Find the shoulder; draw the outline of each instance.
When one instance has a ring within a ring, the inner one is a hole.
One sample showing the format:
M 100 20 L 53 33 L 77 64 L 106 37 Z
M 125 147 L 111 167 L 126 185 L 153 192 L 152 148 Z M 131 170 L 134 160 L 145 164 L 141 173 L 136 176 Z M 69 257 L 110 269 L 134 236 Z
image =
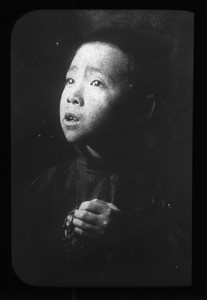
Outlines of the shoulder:
M 66 158 L 53 165 L 44 170 L 34 177 L 32 179 L 29 184 L 31 191 L 37 191 L 42 192 L 46 189 L 47 189 L 61 181 L 63 181 L 66 176 L 70 175 L 70 174 L 74 168 L 76 160 L 74 159 Z
M 41 207 L 48 204 L 54 198 L 64 185 L 64 182 L 66 182 L 67 178 L 72 176 L 72 171 L 74 168 L 75 163 L 75 159 L 66 158 L 61 160 L 49 167 L 43 170 L 37 174 L 31 177 L 29 177 L 22 181 L 12 185 L 12 204 L 14 212 L 21 212 L 25 211 L 26 212 L 37 209 L 41 206 Z

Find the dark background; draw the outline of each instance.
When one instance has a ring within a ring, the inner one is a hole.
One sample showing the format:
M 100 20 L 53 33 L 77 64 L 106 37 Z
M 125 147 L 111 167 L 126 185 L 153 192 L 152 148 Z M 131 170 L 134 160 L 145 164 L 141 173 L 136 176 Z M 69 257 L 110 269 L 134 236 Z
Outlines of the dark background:
M 194 101 L 193 105 L 194 115 L 194 136 L 193 140 L 194 160 L 194 189 L 193 222 L 194 226 L 193 253 L 193 286 L 184 288 L 160 289 L 96 289 L 79 290 L 78 299 L 84 299 L 90 294 L 89 298 L 98 299 L 114 299 L 118 295 L 117 299 L 139 298 L 143 299 L 147 298 L 178 299 L 185 298 L 202 299 L 206 298 L 206 242 L 205 238 L 206 220 L 206 172 L 205 163 L 206 153 L 205 149 L 206 141 L 206 107 L 206 27 L 206 6 L 204 2 L 191 2 L 173 1 L 173 3 L 165 2 L 160 6 L 154 3 L 149 7 L 168 7 L 171 11 L 136 11 L 131 12 L 135 16 L 133 20 L 129 17 L 125 17 L 127 24 L 131 23 L 136 24 L 137 28 L 145 27 L 167 35 L 174 43 L 176 51 L 172 51 L 174 66 L 174 90 L 171 99 L 175 106 L 167 104 L 168 111 L 174 118 L 168 118 L 169 114 L 163 113 L 170 124 L 175 124 L 177 138 L 171 140 L 181 154 L 180 149 L 184 148 L 184 153 L 188 153 L 185 165 L 191 165 L 192 131 L 192 93 L 194 89 Z M 5 57 L 11 52 L 11 76 L 12 80 L 11 93 L 11 119 L 13 123 L 11 127 L 12 141 L 12 161 L 13 169 L 12 174 L 13 180 L 28 174 L 23 170 L 32 168 L 27 162 L 33 162 L 32 166 L 34 170 L 40 157 L 47 158 L 53 150 L 57 150 L 57 143 L 49 139 L 50 133 L 54 133 L 59 127 L 58 120 L 54 127 L 55 118 L 51 118 L 49 130 L 39 121 L 34 122 L 33 109 L 28 122 L 23 114 L 28 114 L 24 103 L 31 99 L 32 93 L 27 99 L 24 94 L 20 103 L 18 95 L 19 87 L 25 87 L 23 78 L 28 78 L 22 75 L 26 73 L 20 66 L 26 58 L 34 53 L 38 60 L 42 57 L 49 60 L 52 68 L 54 66 L 54 62 L 43 48 L 60 50 L 60 47 L 46 47 L 53 44 L 48 37 L 52 35 L 45 28 L 47 23 L 52 28 L 58 28 L 57 14 L 54 10 L 47 12 L 34 12 L 27 16 L 27 20 L 23 17 L 14 28 L 11 43 L 5 51 Z M 48 299 L 54 297 L 58 299 L 64 295 L 68 299 L 70 291 L 52 289 L 49 291 L 26 286 L 8 271 L 8 260 L 10 263 L 10 242 L 8 238 L 11 230 L 7 230 L 2 238 L 9 242 L 6 248 L 2 247 L 8 255 L 5 264 L 5 268 L 2 272 L 3 276 L 1 292 L 5 298 L 21 298 L 22 294 L 28 298 L 39 298 L 43 297 Z M 58 39 L 63 35 L 66 41 L 70 31 L 74 38 L 78 31 L 98 26 L 93 21 L 102 12 L 82 11 L 73 11 L 67 13 L 65 18 L 60 21 Z M 17 6 L 9 3 L 9 7 L 2 16 L 2 33 L 6 33 L 3 42 L 10 36 L 10 24 L 29 9 L 23 9 L 19 2 Z M 195 30 L 194 87 L 192 83 L 193 26 L 193 14 L 187 10 L 195 12 Z M 124 24 L 123 19 L 119 18 L 119 12 L 112 11 L 113 17 L 102 18 L 102 24 L 108 25 L 105 21 L 110 19 L 112 24 L 117 19 L 120 24 Z M 56 80 L 54 84 L 54 89 L 58 90 L 58 83 L 63 84 L 65 74 L 54 69 Z M 47 94 L 46 84 L 36 78 L 34 82 L 30 81 L 30 88 L 34 84 L 33 91 L 38 91 L 39 95 L 43 92 L 36 88 L 42 85 Z M 39 107 L 39 112 L 35 114 L 38 118 L 40 113 L 49 118 L 48 108 Z M 33 69 L 34 74 L 50 73 L 42 59 L 42 72 Z M 37 128 L 45 129 L 46 135 L 40 140 L 37 136 Z M 4 229 L 6 224 L 10 228 L 10 216 L 5 216 L 3 223 Z M 40 46 L 39 36 L 47 36 L 48 40 Z M 28 52 L 22 44 L 22 39 L 25 43 L 28 39 L 31 44 L 31 48 L 27 46 Z M 32 135 L 26 129 L 30 123 L 33 130 Z M 62 25 L 68 22 L 73 23 L 72 28 Z M 45 162 L 43 158 L 39 165 L 41 169 Z M 53 100 L 58 102 L 60 97 L 53 96 Z M 173 107 L 181 108 L 181 115 Z M 77 15 L 85 15 L 85 18 L 79 19 Z M 41 99 L 33 97 L 36 104 Z M 77 3 L 72 1 L 74 7 L 78 7 Z M 147 4 L 143 2 L 142 7 L 146 8 Z M 60 70 L 65 70 L 64 63 Z M 190 96 L 185 92 L 190 89 Z M 171 159 L 171 166 L 176 161 Z M 126 15 L 130 12 L 126 11 L 122 13 Z M 44 101 L 52 100 L 44 97 Z M 6 115 L 4 123 L 8 123 Z M 36 163 L 32 160 L 37 156 Z M 47 21 L 53 19 L 53 24 Z M 68 51 L 62 51 L 64 56 Z M 191 175 L 191 169 L 186 172 Z M 177 122 L 170 121 L 177 118 Z M 175 159 L 179 163 L 182 159 Z M 89 19 L 88 15 L 95 16 Z M 60 56 L 55 58 L 60 61 Z M 33 49 L 29 55 L 30 48 Z M 7 89 L 5 99 L 8 95 Z M 151 20 L 155 20 L 154 25 Z M 61 19 L 63 16 L 60 11 Z M 173 6 L 175 11 L 171 10 Z
M 155 162 L 163 173 L 163 168 L 171 181 L 176 179 L 186 190 L 191 180 L 192 116 L 193 78 L 193 25 L 194 14 L 186 11 L 150 10 L 34 10 L 22 16 L 16 23 L 12 31 L 11 44 L 11 124 L 12 162 L 12 183 L 39 172 L 60 158 L 66 152 L 70 151 L 73 156 L 73 150 L 65 141 L 59 122 L 59 102 L 64 83 L 70 52 L 75 41 L 80 35 L 84 35 L 100 27 L 115 26 L 132 28 L 138 31 L 154 33 L 159 35 L 165 40 L 169 40 L 172 45 L 171 52 L 171 60 L 173 73 L 172 88 L 169 92 L 169 96 L 165 99 L 161 99 L 161 105 L 157 107 L 153 121 L 146 133 L 145 140 L 151 158 L 148 162 L 149 167 Z M 177 173 L 182 176 L 177 177 Z
M 5 54 L 11 49 L 11 111 L 12 173 L 12 182 L 25 177 L 33 171 L 37 172 L 54 161 L 67 147 L 59 125 L 57 109 L 67 67 L 65 63 L 71 45 L 78 34 L 90 30 L 102 24 L 106 26 L 119 23 L 121 27 L 127 24 L 140 30 L 144 29 L 159 33 L 164 37 L 168 37 L 173 42 L 172 59 L 174 72 L 173 80 L 174 88 L 171 92 L 171 96 L 166 101 L 165 109 L 161 107 L 160 112 L 169 134 L 169 139 L 165 140 L 164 147 L 158 143 L 151 143 L 151 149 L 157 151 L 158 165 L 163 159 L 163 152 L 168 152 L 167 161 L 170 168 L 164 168 L 164 174 L 173 174 L 173 170 L 177 169 L 173 177 L 179 174 L 177 181 L 181 182 L 183 190 L 186 190 L 185 178 L 189 177 L 191 182 L 192 134 L 192 94 L 194 93 L 193 109 L 194 113 L 194 139 L 193 152 L 195 161 L 194 166 L 194 187 L 193 224 L 195 229 L 193 243 L 193 286 L 189 288 L 136 290 L 122 289 L 80 290 L 81 299 L 85 299 L 87 294 L 91 293 L 94 299 L 112 299 L 118 294 L 118 299 L 135 299 L 135 295 L 142 298 L 165 298 L 179 299 L 184 297 L 199 299 L 206 298 L 206 250 L 205 246 L 206 226 L 206 170 L 205 166 L 206 124 L 206 72 L 206 6 L 201 7 L 202 2 L 195 2 L 190 10 L 195 11 L 195 54 L 194 63 L 195 79 L 193 88 L 193 13 L 186 11 L 114 11 L 107 12 L 95 11 L 37 11 L 24 16 L 16 23 L 12 33 L 11 44 Z M 23 293 L 26 298 L 37 295 L 61 298 L 63 293 L 68 300 L 71 291 L 62 291 L 54 289 L 47 291 L 25 286 L 15 278 L 9 275 L 7 286 L 4 294 L 5 284 L 2 280 L 2 292 L 7 299 L 11 293 L 15 299 L 23 296 L 15 296 Z M 3 19 L 2 34 L 6 28 L 7 18 L 11 21 L 11 15 L 15 17 L 20 15 L 20 10 L 19 6 L 9 8 Z M 179 1 L 163 5 L 164 7 L 171 6 L 185 8 L 184 4 Z M 5 233 L 5 238 L 8 242 L 8 261 L 10 261 L 10 242 L 8 238 L 10 230 Z M 6 216 L 2 228 L 10 227 L 10 218 Z M 6 261 L 4 274 L 3 278 L 7 278 L 8 266 Z M 63 44 L 55 45 L 57 36 Z M 29 61 L 39 63 L 35 66 L 28 64 Z M 6 34 L 4 40 L 9 37 L 10 32 Z M 37 137 L 38 133 L 42 133 L 42 137 Z M 190 8 L 192 3 L 187 2 Z M 7 90 L 5 100 L 8 95 Z

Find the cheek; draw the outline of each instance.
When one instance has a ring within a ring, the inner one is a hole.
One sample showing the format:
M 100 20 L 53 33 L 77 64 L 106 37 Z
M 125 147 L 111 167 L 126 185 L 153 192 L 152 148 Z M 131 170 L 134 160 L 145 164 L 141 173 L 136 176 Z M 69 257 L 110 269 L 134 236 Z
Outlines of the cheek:
M 60 103 L 59 108 L 61 114 L 64 110 L 66 106 L 66 100 L 65 102 L 66 95 L 65 91 L 63 91 L 60 99 Z
M 59 110 L 60 118 L 62 115 L 64 110 L 63 106 L 63 102 L 60 100 Z
M 107 97 L 96 95 L 97 97 L 92 98 L 91 96 L 90 100 L 86 103 L 85 108 L 85 113 L 87 116 L 89 121 L 90 119 L 93 123 L 93 121 L 101 119 L 105 116 L 110 109 L 110 106 L 108 102 L 107 101 Z M 94 94 L 93 96 L 95 96 Z
M 94 89 L 88 89 L 85 94 L 85 103 L 87 108 L 87 105 L 89 109 L 94 107 L 94 109 L 101 110 L 108 110 L 118 100 L 119 96 L 119 91 L 113 91 L 105 89 L 98 89 L 92 88 Z
M 97 103 L 97 102 L 95 103 L 91 103 L 90 108 L 89 106 L 86 110 L 86 119 L 89 126 L 90 127 L 94 129 L 94 126 L 101 126 L 108 122 L 109 118 L 110 120 L 111 112 L 111 105 L 105 103 L 107 103 L 108 102 L 101 103 Z

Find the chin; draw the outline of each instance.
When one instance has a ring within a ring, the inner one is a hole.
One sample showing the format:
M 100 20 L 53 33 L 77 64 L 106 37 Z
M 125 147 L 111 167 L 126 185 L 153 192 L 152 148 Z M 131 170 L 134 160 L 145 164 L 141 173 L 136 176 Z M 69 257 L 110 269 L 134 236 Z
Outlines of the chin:
M 81 138 L 74 136 L 69 135 L 65 135 L 67 142 L 76 144 L 76 142 L 77 144 L 80 139 L 81 141 Z
M 74 133 L 69 132 L 71 133 L 65 133 L 65 137 L 68 142 L 72 144 L 79 144 L 84 142 L 88 139 L 86 139 L 86 135 Z

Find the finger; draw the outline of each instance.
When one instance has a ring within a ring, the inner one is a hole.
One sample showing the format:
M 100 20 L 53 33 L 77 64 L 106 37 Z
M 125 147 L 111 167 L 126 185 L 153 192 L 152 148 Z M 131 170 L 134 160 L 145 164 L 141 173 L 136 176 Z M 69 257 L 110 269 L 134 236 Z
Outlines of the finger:
M 96 235 L 90 234 L 83 230 L 77 227 L 75 227 L 74 230 L 75 234 L 77 234 L 81 236 L 89 237 L 93 237 L 94 238 L 98 236 Z
M 82 235 L 86 236 L 90 235 L 86 232 L 85 232 L 81 229 L 77 227 L 75 227 L 74 230 L 74 232 L 78 234 L 79 235 L 84 236 Z
M 90 201 L 85 201 L 81 203 L 79 207 L 79 209 L 83 209 L 87 210 L 88 207 L 90 207 Z
M 108 202 L 106 202 L 98 199 L 94 199 L 90 201 L 86 201 L 82 202 L 79 208 L 79 209 L 86 210 L 95 214 L 100 214 L 106 212 L 108 208 L 107 203 Z
M 75 217 L 81 220 L 86 222 L 87 223 L 95 225 L 98 225 L 100 222 L 98 215 L 95 214 L 87 211 L 86 210 L 78 209 L 76 211 L 75 209 L 74 217 Z
M 74 226 L 75 226 L 89 233 L 96 234 L 100 232 L 100 229 L 96 226 L 89 224 L 83 221 L 76 218 L 74 218 L 73 221 Z

